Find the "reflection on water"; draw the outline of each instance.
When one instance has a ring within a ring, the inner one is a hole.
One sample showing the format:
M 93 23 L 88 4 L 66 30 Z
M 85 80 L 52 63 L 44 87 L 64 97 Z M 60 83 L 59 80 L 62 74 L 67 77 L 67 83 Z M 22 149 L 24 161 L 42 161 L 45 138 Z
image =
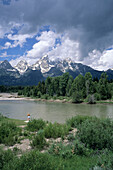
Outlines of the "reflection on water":
M 61 123 L 65 122 L 65 120 L 73 116 L 78 115 L 84 115 L 95 116 L 103 118 L 108 118 L 106 117 L 113 118 L 113 105 L 105 105 L 99 104 L 93 105 L 85 104 L 81 104 L 57 103 L 53 103 L 37 101 L 0 101 L 0 113 L 1 113 L 10 118 L 26 120 L 27 116 L 27 112 L 31 114 L 31 118 L 37 118 L 35 119 L 41 118 L 48 121 L 55 122 L 55 121 Z

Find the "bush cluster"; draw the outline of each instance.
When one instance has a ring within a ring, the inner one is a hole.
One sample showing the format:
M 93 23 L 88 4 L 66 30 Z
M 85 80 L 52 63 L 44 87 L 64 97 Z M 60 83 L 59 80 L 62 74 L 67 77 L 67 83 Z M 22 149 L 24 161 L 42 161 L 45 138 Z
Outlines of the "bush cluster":
M 95 118 L 84 116 L 77 116 L 67 121 L 67 123 L 63 125 L 56 123 L 53 124 L 51 123 L 46 124 L 45 122 L 41 124 L 37 122 L 43 122 L 41 120 L 34 123 L 39 128 L 33 129 L 38 130 L 36 135 L 33 139 L 31 143 L 32 148 L 40 150 L 44 148 L 47 144 L 45 137 L 52 138 L 63 137 L 69 133 L 70 127 L 77 127 L 78 131 L 76 137 L 71 134 L 68 137 L 69 143 L 66 145 L 61 142 L 52 144 L 49 148 L 48 153 L 43 153 L 43 154 L 36 150 L 32 151 L 28 153 L 24 154 L 19 158 L 15 155 L 17 152 L 6 151 L 0 150 L 0 169 L 7 170 L 12 169 L 16 170 L 16 169 L 20 170 L 33 169 L 43 169 L 47 170 L 56 169 L 90 169 L 94 170 L 99 169 L 105 170 L 109 169 L 113 169 L 113 145 L 112 147 L 113 139 L 113 121 L 106 119 L 101 120 L 97 118 Z M 9 136 L 12 135 L 12 137 L 9 141 L 5 142 L 9 144 L 9 143 L 20 133 L 20 129 L 16 127 L 14 123 L 3 122 L 0 127 L 0 139 L 2 144 L 6 139 L 8 140 Z M 16 142 L 15 140 L 12 142 Z
M 78 126 L 78 130 L 77 135 L 81 142 L 82 142 L 86 145 L 93 149 L 97 149 L 102 150 L 103 148 L 107 148 L 111 150 L 113 150 L 113 122 L 109 120 L 92 119 L 92 120 L 87 119 Z
M 33 150 L 35 151 L 28 152 L 30 153 L 23 154 L 20 158 L 20 159 L 15 156 L 15 157 L 13 160 L 10 155 L 7 157 L 10 159 L 5 159 L 9 161 L 5 162 L 2 159 L 3 164 L 1 169 L 8 170 L 12 169 L 13 170 L 30 170 L 28 169 L 32 170 L 36 169 L 37 170 L 51 170 L 56 169 L 54 168 L 58 166 L 56 164 L 55 166 L 55 161 L 52 161 L 53 158 L 47 154 L 41 154 L 40 152 Z M 4 153 L 3 151 L 3 157 L 2 155 L 3 159 L 6 153 L 7 155 L 8 153 L 6 150 Z
M 5 165 L 14 159 L 14 154 L 11 150 L 3 151 L 0 147 L 0 170 L 2 170 Z
M 111 150 L 105 149 L 103 150 L 102 151 L 96 164 L 92 169 L 93 170 L 98 170 L 96 169 L 103 170 L 112 170 L 113 168 L 113 152 L 109 151 Z
M 32 131 L 37 131 L 44 128 L 46 126 L 46 122 L 41 119 L 35 120 L 37 119 L 34 119 L 30 121 L 27 123 L 27 130 Z
M 47 145 L 44 134 L 44 131 L 43 130 L 39 130 L 37 134 L 32 141 L 31 146 L 33 147 L 31 148 L 36 148 L 40 150 L 41 149 L 43 149 L 45 145 Z
M 96 104 L 96 100 L 94 99 L 96 99 L 94 94 L 90 95 L 88 95 L 86 99 L 86 100 L 88 103 L 89 104 Z
M 74 128 L 76 128 L 84 122 L 84 121 L 89 120 L 89 121 L 92 120 L 97 120 L 97 118 L 96 117 L 92 117 L 86 116 L 77 115 L 77 116 L 71 118 L 66 121 L 67 125 L 69 125 Z
M 70 158 L 74 156 L 74 155 L 78 155 L 83 156 L 83 155 L 85 156 L 89 156 L 92 152 L 93 151 L 85 147 L 85 145 L 78 140 L 76 138 L 72 144 L 65 145 L 61 143 L 55 143 L 52 145 L 51 146 L 48 152 L 51 154 L 55 155 L 60 156 L 63 158 Z
M 11 122 L 13 123 L 6 122 L 3 122 L 0 127 L 0 144 L 12 145 L 16 143 L 18 140 L 18 135 L 21 131 L 21 129 L 17 127 L 16 127 L 15 123 Z
M 52 144 L 48 151 L 49 153 L 50 154 L 58 156 L 61 156 L 63 158 L 70 158 L 74 155 L 72 149 L 70 145 L 64 145 L 61 143 L 56 143 Z
M 63 137 L 69 133 L 70 128 L 71 127 L 65 124 L 61 125 L 63 124 L 53 123 L 55 124 L 49 123 L 44 130 L 45 136 L 47 138 L 54 138 Z
M 61 157 L 53 155 L 46 153 L 40 153 L 39 151 L 35 150 L 28 153 L 23 154 L 20 158 L 19 158 L 10 151 L 4 151 L 0 152 L 0 169 L 7 170 L 30 170 L 65 170 L 63 169 L 69 170 L 78 169 L 76 170 L 86 169 L 90 169 L 96 165 L 96 159 L 91 157 L 83 157 L 75 155 L 70 160 L 70 157 L 67 157 L 67 154 L 63 154 L 62 152 L 62 155 L 66 155 Z

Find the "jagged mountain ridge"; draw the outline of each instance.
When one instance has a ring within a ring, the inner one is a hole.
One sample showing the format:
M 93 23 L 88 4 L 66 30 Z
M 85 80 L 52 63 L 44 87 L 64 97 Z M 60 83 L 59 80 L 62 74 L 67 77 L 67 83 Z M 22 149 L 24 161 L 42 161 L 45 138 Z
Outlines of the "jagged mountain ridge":
M 47 55 L 45 55 L 34 64 L 33 65 L 29 65 L 25 60 L 21 60 L 15 67 L 12 67 L 10 63 L 6 60 L 5 60 L 2 62 L 0 62 L 0 85 L 37 85 L 39 81 L 45 80 L 48 76 L 52 77 L 59 76 L 66 72 L 69 72 L 73 77 L 74 78 L 80 74 L 82 74 L 83 76 L 87 73 L 85 72 L 89 72 L 91 73 L 93 77 L 97 77 L 100 78 L 102 71 L 95 70 L 92 68 L 88 66 L 84 65 L 80 63 L 76 63 L 74 62 L 70 59 L 69 58 L 61 61 L 62 60 L 50 61 Z M 108 74 L 109 79 L 113 79 L 113 70 L 110 69 L 105 72 Z
M 44 79 L 44 78 L 40 70 L 33 70 L 29 68 L 29 64 L 27 67 L 27 63 L 26 61 L 22 61 L 17 64 L 17 65 L 19 68 L 17 69 L 16 67 L 12 67 L 10 63 L 6 60 L 4 60 L 4 61 L 0 63 L 0 85 L 7 85 L 7 86 L 11 85 L 15 86 L 16 85 L 37 85 L 39 81 L 45 80 Z M 21 64 L 22 62 L 22 66 Z
M 49 74 L 49 71 L 51 74 L 53 70 L 54 73 L 55 70 L 64 73 L 70 70 L 74 72 L 77 72 L 79 74 L 85 75 L 83 74 L 87 72 L 88 71 L 90 71 L 95 70 L 90 67 L 82 64 L 81 63 L 77 63 L 73 62 L 70 58 L 63 60 L 59 60 L 53 61 L 49 60 L 48 56 L 46 55 L 45 55 L 34 64 L 30 66 L 26 61 L 20 61 L 15 67 L 20 73 L 20 75 L 23 71 L 23 73 L 27 71 L 27 69 L 36 70 L 40 70 L 42 74 L 46 77 L 45 75 Z

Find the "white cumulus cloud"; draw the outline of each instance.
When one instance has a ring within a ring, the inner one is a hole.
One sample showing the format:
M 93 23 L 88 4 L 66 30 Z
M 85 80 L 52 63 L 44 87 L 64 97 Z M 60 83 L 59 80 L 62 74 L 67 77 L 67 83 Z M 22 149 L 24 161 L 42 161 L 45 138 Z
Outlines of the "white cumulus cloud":
M 11 60 L 10 63 L 13 65 L 17 64 L 19 61 L 24 59 L 30 64 L 31 64 L 35 63 L 38 59 L 47 54 L 51 60 L 54 60 L 58 58 L 62 59 L 69 58 L 70 58 L 77 62 L 79 61 L 79 43 L 74 41 L 74 40 L 69 39 L 69 38 L 68 34 L 61 35 L 56 33 L 53 31 L 43 31 L 41 35 L 36 37 L 37 41 L 38 42 L 34 44 L 31 50 L 27 51 L 27 53 L 20 57 L 15 60 Z M 60 42 L 58 43 L 56 43 L 56 39 L 59 39 Z
M 101 53 L 100 51 L 95 50 L 94 49 L 92 53 L 89 53 L 88 57 L 84 58 L 84 59 L 83 63 L 90 66 L 95 69 L 103 71 L 104 70 L 112 69 L 113 67 L 113 49 L 109 50 L 105 50 Z
M 41 36 L 36 38 L 38 42 L 34 44 L 32 49 L 31 50 L 27 52 L 27 56 L 25 56 L 32 59 L 33 58 L 39 58 L 48 53 L 51 47 L 52 49 L 55 44 L 55 41 L 56 39 L 59 35 L 52 31 L 46 32 L 48 31 L 43 31 L 45 32 L 42 32 Z
M 79 52 L 79 43 L 74 41 L 70 39 L 69 38 L 67 34 L 65 34 L 61 39 L 61 45 L 59 44 L 50 51 L 48 53 L 49 57 L 54 60 L 54 59 L 58 58 L 62 59 L 69 58 L 73 59 L 76 63 L 77 62 L 79 61 L 79 55 L 80 57 Z
M 9 48 L 13 48 L 18 46 L 18 44 L 21 48 L 22 47 L 24 43 L 25 43 L 27 38 L 31 38 L 34 36 L 30 34 L 23 34 L 25 35 L 20 34 L 12 35 L 13 34 L 8 34 L 7 38 L 10 40 L 13 40 L 15 42 L 9 46 L 11 47 Z

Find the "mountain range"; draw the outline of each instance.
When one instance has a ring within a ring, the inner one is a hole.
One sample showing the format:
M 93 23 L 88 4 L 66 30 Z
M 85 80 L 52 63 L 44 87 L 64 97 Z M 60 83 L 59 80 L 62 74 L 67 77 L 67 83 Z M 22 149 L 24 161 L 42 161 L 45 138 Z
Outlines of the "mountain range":
M 100 78 L 102 71 L 95 70 L 92 68 L 88 66 L 84 65 L 80 63 L 76 63 L 69 58 L 64 60 L 60 60 L 58 59 L 55 61 L 51 61 L 47 55 L 45 55 L 34 64 L 33 65 L 29 65 L 25 60 L 21 60 L 15 67 L 11 66 L 11 64 L 6 60 L 0 62 L 0 85 L 13 85 L 11 86 L 18 85 L 37 85 L 39 81 L 45 80 L 48 76 L 52 77 L 59 76 L 66 72 L 70 72 L 68 73 L 74 77 L 72 78 L 74 78 L 80 74 L 84 76 L 87 73 L 85 72 L 90 72 L 94 78 L 95 77 Z M 113 70 L 111 69 L 110 69 L 106 71 L 107 74 L 109 79 L 113 79 Z

